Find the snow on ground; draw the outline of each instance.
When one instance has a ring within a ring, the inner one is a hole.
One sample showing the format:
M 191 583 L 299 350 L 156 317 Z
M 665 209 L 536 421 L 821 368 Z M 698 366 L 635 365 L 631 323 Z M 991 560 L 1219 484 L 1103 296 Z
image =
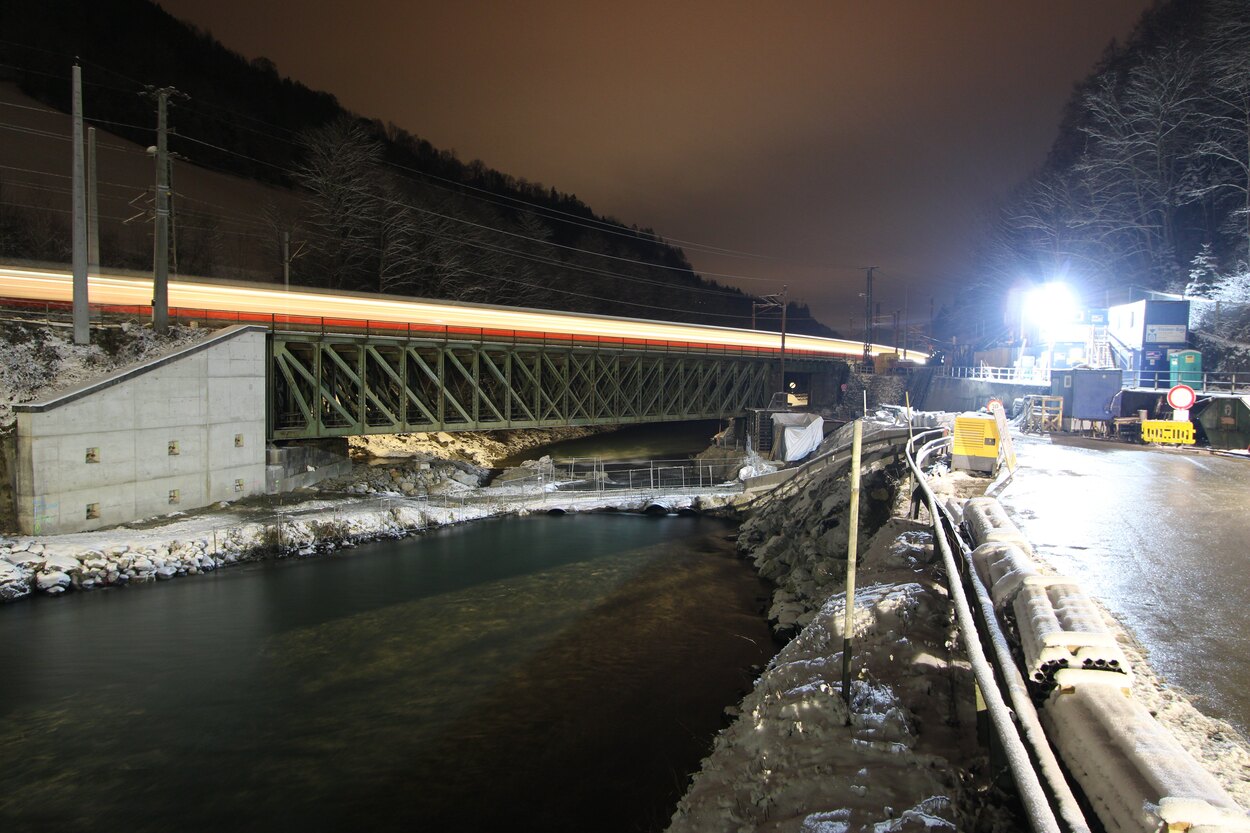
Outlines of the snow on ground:
M 840 696 L 845 593 L 829 595 L 808 626 L 775 657 L 741 705 L 738 720 L 722 732 L 677 809 L 669 833 L 708 831 L 991 830 L 998 811 L 986 808 L 977 777 L 985 763 L 977 743 L 972 672 L 957 648 L 945 589 L 933 581 L 928 527 L 895 518 L 880 530 L 864 553 L 855 605 L 850 709 Z
M 177 514 L 107 529 L 54 536 L 0 538 L 0 601 L 11 601 L 39 592 L 49 595 L 158 580 L 209 572 L 239 562 L 274 556 L 306 555 L 371 539 L 400 536 L 442 526 L 501 515 L 559 511 L 571 513 L 610 509 L 641 512 L 654 505 L 673 513 L 685 509 L 704 510 L 724 505 L 738 497 L 733 490 L 700 494 L 642 494 L 557 492 L 551 483 L 545 491 L 513 487 L 470 489 L 421 499 L 394 492 L 363 497 L 291 495 L 281 498 L 225 504 L 188 514 Z
M 93 328 L 91 345 L 74 345 L 70 328 L 8 321 L 0 327 L 0 431 L 9 427 L 14 423 L 13 405 L 37 400 L 52 394 L 138 363 L 155 359 L 207 337 L 213 331 L 189 327 L 171 326 L 168 335 L 159 336 L 148 328 L 126 324 L 117 329 Z

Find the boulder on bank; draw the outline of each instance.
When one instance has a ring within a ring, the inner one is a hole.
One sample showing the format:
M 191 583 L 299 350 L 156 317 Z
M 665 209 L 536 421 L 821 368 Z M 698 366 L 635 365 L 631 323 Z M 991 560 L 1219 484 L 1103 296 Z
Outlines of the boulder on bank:
M 799 619 L 806 613 L 815 610 L 830 594 L 840 589 L 845 578 L 848 547 L 847 525 L 850 491 L 849 466 L 825 469 L 793 482 L 762 501 L 740 528 L 738 551 L 752 560 L 760 574 L 777 585 L 773 618 L 779 631 L 787 631 L 806 622 Z M 871 535 L 889 520 L 897 487 L 896 475 L 883 465 L 875 465 L 864 472 L 861 482 L 859 544 L 861 557 Z
M 31 573 L 5 561 L 0 561 L 0 602 L 11 601 L 31 594 Z

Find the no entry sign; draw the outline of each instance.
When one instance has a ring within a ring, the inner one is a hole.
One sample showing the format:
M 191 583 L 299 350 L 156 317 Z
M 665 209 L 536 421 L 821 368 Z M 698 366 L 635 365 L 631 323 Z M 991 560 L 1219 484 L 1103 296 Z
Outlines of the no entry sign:
M 1196 401 L 1196 395 L 1194 390 L 1189 385 L 1179 384 L 1169 390 L 1167 396 L 1167 402 L 1169 406 L 1175 410 L 1182 410 L 1186 411 L 1192 408 Z

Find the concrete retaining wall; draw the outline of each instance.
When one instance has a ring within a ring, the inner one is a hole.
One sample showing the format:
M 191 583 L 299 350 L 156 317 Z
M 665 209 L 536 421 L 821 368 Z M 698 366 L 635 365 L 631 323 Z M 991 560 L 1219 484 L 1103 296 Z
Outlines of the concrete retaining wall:
M 266 436 L 265 331 L 258 327 L 231 327 L 181 351 L 38 402 L 17 406 L 17 455 L 16 502 L 19 529 L 25 534 L 51 534 L 84 531 L 265 492 Z
M 344 454 L 336 454 L 314 446 L 297 444 L 270 448 L 267 454 L 266 493 L 275 494 L 311 486 L 325 479 L 350 476 L 353 462 Z
M 975 411 L 985 407 L 990 398 L 998 398 L 1004 404 L 1010 416 L 1012 400 L 1032 394 L 1049 394 L 1049 387 L 1032 386 L 947 377 L 935 376 L 927 393 L 924 404 L 925 410 L 954 412 Z

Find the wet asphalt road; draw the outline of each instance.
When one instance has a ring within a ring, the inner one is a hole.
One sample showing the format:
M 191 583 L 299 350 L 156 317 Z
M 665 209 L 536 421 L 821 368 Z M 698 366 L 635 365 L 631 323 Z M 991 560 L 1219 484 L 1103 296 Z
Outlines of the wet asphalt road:
M 1088 591 L 1102 601 L 1148 650 L 1151 666 L 1166 681 L 1190 694 L 1203 713 L 1228 720 L 1250 735 L 1250 460 L 1071 438 L 1042 439 L 1016 438 L 1020 469 L 999 497 L 1042 556 L 1063 574 L 1077 578 Z

